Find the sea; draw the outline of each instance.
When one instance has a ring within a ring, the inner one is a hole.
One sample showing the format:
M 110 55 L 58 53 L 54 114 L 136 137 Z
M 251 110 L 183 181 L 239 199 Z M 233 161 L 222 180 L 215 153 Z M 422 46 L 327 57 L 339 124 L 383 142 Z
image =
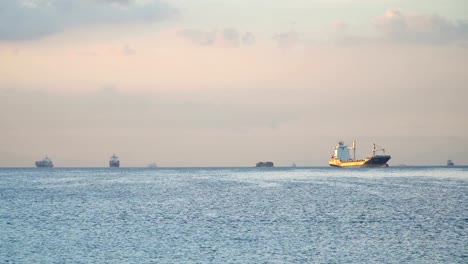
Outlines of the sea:
M 0 168 L 0 263 L 468 263 L 468 167 L 393 167 L 378 169 L 342 169 L 327 167 L 298 167 L 294 168 Z

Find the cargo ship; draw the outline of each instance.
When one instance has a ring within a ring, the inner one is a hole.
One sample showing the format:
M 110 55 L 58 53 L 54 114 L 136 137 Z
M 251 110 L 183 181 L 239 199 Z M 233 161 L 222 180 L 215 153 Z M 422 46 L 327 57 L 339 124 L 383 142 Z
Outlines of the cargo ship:
M 151 163 L 146 167 L 151 168 L 157 168 L 158 167 L 156 163 L 154 162 L 152 163 Z
M 334 153 L 329 162 L 330 166 L 346 168 L 357 167 L 388 167 L 387 161 L 391 159 L 391 155 L 385 155 L 385 149 L 379 147 L 375 144 L 373 144 L 372 149 L 373 155 L 364 159 L 357 160 L 355 157 L 356 149 L 356 144 L 354 140 L 351 147 L 346 145 L 341 140 L 335 148 Z M 383 155 L 376 155 L 376 152 L 380 152 L 378 151 L 383 151 Z M 353 150 L 353 157 L 351 158 L 349 150 Z
M 454 162 L 451 160 L 447 160 L 447 166 L 454 166 Z
M 36 167 L 41 168 L 50 168 L 54 167 L 52 160 L 47 156 L 41 160 L 35 162 Z
M 110 159 L 109 163 L 109 167 L 111 167 L 112 169 L 112 167 L 116 168 L 120 167 L 120 162 L 118 158 L 115 154 L 115 152 L 112 157 Z
M 267 162 L 260 162 L 256 163 L 256 167 L 274 167 L 274 163 L 270 161 L 265 161 Z

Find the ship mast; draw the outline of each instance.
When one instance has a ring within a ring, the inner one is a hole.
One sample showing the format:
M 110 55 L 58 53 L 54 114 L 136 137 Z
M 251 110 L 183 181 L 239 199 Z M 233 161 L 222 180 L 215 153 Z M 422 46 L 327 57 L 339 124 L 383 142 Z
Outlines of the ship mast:
M 353 139 L 353 146 L 352 144 L 353 154 L 353 160 L 356 160 L 356 155 L 355 157 L 356 151 L 355 139 L 354 141 Z
M 374 158 L 376 156 L 376 152 L 378 151 L 382 151 L 385 156 L 385 149 L 379 146 L 378 146 L 374 143 L 373 142 L 373 147 L 372 152 L 373 150 L 373 154 Z

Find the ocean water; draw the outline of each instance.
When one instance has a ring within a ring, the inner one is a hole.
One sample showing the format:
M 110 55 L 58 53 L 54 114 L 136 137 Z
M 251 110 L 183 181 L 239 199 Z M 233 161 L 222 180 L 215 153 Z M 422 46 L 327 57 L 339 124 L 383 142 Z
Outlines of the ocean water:
M 325 168 L 160 168 L 156 169 L 128 168 L 113 169 L 107 168 L 0 169 L 0 263 L 468 263 L 468 167 L 407 167 L 379 169 L 337 169 Z

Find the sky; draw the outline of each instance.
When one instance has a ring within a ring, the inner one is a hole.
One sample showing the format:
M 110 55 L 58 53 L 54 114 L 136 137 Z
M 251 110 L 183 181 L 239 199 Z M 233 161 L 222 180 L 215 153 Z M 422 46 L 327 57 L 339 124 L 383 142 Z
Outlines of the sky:
M 276 166 L 326 166 L 336 144 L 341 140 L 349 144 L 356 139 L 358 157 L 370 156 L 372 142 L 384 147 L 391 156 L 390 165 L 444 165 L 449 158 L 457 165 L 468 164 L 468 3 L 463 0 L 189 0 L 0 0 L 0 167 L 30 167 L 47 154 L 58 167 L 106 167 L 113 152 L 119 156 L 123 167 L 140 167 L 155 162 L 161 167 L 252 166 L 259 161 L 273 161 Z

